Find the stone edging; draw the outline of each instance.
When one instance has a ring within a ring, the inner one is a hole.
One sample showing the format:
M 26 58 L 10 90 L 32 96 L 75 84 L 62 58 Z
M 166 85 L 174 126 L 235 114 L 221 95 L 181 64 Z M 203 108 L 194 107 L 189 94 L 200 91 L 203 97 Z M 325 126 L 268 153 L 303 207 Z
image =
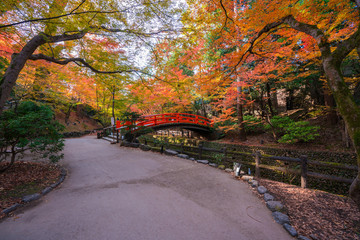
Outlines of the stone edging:
M 65 168 L 61 167 L 61 172 L 60 177 L 57 182 L 45 188 L 40 192 L 42 193 L 37 193 L 30 195 L 23 196 L 21 200 L 21 203 L 17 203 L 3 210 L 2 209 L 2 213 L 7 215 L 20 207 L 25 206 L 23 205 L 39 199 L 43 196 L 50 192 L 64 181 L 67 174 L 67 170 Z
M 290 223 L 289 216 L 281 212 L 284 208 L 284 205 L 279 201 L 275 201 L 275 197 L 268 193 L 268 190 L 263 186 L 259 186 L 258 181 L 254 180 L 254 176 L 242 175 L 241 179 L 249 183 L 251 187 L 256 188 L 257 192 L 263 196 L 267 206 L 272 212 L 272 216 L 277 223 L 281 224 L 286 231 L 293 237 L 297 237 L 300 240 L 311 240 L 304 236 L 298 234 L 296 230 Z M 193 161 L 214 167 L 226 171 L 224 172 L 232 173 L 234 169 L 226 168 L 227 169 L 221 168 L 215 163 L 211 163 L 207 160 L 198 160 L 191 158 L 185 154 L 180 154 L 176 151 L 168 149 L 165 149 L 163 153 L 170 156 L 177 156 L 177 157 Z M 137 143 L 133 145 L 131 144 L 125 144 L 121 146 L 140 148 L 144 151 L 148 151 L 151 150 L 151 147 L 147 145 Z M 239 173 L 244 174 L 244 172 Z

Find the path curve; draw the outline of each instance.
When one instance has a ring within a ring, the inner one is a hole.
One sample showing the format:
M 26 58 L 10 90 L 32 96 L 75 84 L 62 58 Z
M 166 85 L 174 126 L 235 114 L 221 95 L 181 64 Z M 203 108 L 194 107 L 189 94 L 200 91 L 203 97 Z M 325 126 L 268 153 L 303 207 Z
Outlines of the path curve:
M 62 163 L 69 171 L 68 177 L 60 187 L 36 202 L 34 206 L 18 210 L 14 217 L 10 217 L 0 223 L 0 239 L 5 240 L 15 239 L 40 240 L 82 239 L 86 240 L 97 239 L 105 240 L 182 239 L 187 240 L 258 239 L 292 239 L 281 226 L 273 221 L 269 210 L 250 190 L 248 184 L 233 179 L 229 174 L 205 165 L 175 157 L 166 156 L 137 149 L 123 148 L 95 138 L 93 135 L 80 138 L 66 140 L 65 157 Z

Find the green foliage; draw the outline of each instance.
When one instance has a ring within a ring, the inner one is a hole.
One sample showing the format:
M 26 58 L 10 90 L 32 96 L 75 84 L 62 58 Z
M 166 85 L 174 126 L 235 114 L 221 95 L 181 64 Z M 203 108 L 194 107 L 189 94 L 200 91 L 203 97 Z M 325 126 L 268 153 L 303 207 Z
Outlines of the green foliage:
M 246 115 L 243 117 L 244 121 L 244 128 L 247 133 L 253 132 L 251 133 L 263 132 L 265 129 L 265 127 L 261 120 L 261 119 L 258 118 L 254 116 L 250 115 Z
M 274 116 L 270 121 L 274 129 L 277 134 L 282 135 L 278 141 L 278 142 L 283 143 L 287 143 L 292 144 L 298 142 L 308 142 L 315 139 L 315 137 L 320 136 L 317 132 L 320 127 L 318 126 L 311 126 L 308 121 L 300 121 L 296 122 L 286 116 L 284 117 L 278 116 Z M 268 124 L 265 128 L 269 129 L 272 127 Z
M 320 135 L 316 132 L 318 131 L 320 127 L 318 126 L 312 126 L 306 121 L 299 121 L 297 122 L 293 122 L 284 127 L 285 133 L 279 140 L 280 143 L 295 143 L 300 141 L 307 142 L 314 140 L 316 136 Z
M 11 155 L 15 158 L 15 155 L 24 153 L 24 151 L 28 150 L 34 154 L 41 158 L 47 158 L 52 162 L 56 162 L 62 158 L 64 154 L 61 154 L 64 145 L 62 136 L 59 132 L 63 130 L 65 127 L 53 119 L 53 111 L 48 106 L 40 105 L 30 101 L 20 103 L 17 108 L 4 111 L 0 118 L 0 145 L 1 151 L 3 154 L 6 150 L 11 151 Z M 0 160 L 6 160 L 5 153 Z
M 217 153 L 213 155 L 214 159 L 214 162 L 219 165 L 221 164 L 225 157 L 226 156 L 222 153 Z
M 288 125 L 294 122 L 294 121 L 287 116 L 283 117 L 279 116 L 274 116 L 270 121 L 272 126 L 276 129 L 281 130 L 283 129 Z

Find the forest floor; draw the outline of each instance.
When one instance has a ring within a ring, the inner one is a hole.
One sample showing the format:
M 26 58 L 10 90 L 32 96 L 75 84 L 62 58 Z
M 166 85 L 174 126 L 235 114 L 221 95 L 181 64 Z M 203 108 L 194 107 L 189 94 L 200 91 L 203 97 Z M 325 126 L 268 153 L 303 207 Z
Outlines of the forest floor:
M 23 196 L 29 195 L 40 192 L 45 188 L 56 182 L 60 176 L 60 169 L 56 166 L 43 163 L 29 162 L 22 162 L 18 161 L 20 162 L 15 162 L 13 166 L 0 175 L 0 219 L 6 215 L 1 213 L 1 211 L 17 203 L 20 203 Z M 0 163 L 1 166 L 6 163 Z
M 267 188 L 270 193 L 284 204 L 286 213 L 288 214 L 292 225 L 298 232 L 300 234 L 314 240 L 331 239 L 341 240 L 345 239 L 358 240 L 360 239 L 360 213 L 359 209 L 356 205 L 350 198 L 337 195 L 318 190 L 310 189 L 303 189 L 297 186 L 265 179 L 260 179 L 259 183 Z M 262 198 L 256 191 L 254 191 L 258 196 Z
M 259 183 L 267 188 L 273 196 L 284 204 L 286 212 L 289 216 L 291 223 L 298 232 L 300 234 L 314 240 L 331 239 L 360 239 L 360 210 L 354 202 L 350 198 L 314 189 L 303 189 L 297 186 L 266 179 L 260 179 Z M 236 144 L 250 146 L 258 146 L 285 149 L 312 151 L 351 152 L 355 152 L 352 146 L 347 147 L 343 123 L 339 121 L 335 124 L 331 124 L 327 121 L 326 116 L 315 118 L 310 120 L 311 124 L 320 126 L 319 135 L 314 141 L 307 143 L 285 144 L 277 143 L 271 134 L 267 133 L 248 135 L 246 141 L 240 141 L 236 135 L 228 136 L 225 138 L 218 141 L 229 144 Z M 261 199 L 263 196 L 254 191 Z

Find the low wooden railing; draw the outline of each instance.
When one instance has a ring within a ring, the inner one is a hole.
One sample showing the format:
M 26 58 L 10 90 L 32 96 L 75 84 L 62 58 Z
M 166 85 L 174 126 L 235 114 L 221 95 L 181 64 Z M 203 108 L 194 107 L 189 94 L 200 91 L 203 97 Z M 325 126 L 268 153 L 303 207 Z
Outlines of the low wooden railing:
M 244 161 L 238 160 L 236 161 L 247 165 L 251 165 L 255 167 L 255 176 L 259 178 L 261 177 L 261 169 L 265 169 L 279 171 L 285 173 L 289 173 L 297 175 L 301 177 L 301 187 L 306 188 L 308 184 L 308 179 L 309 177 L 344 183 L 352 184 L 353 179 L 346 178 L 337 176 L 308 171 L 309 166 L 320 166 L 335 169 L 347 170 L 352 171 L 358 171 L 358 167 L 354 165 L 341 164 L 339 163 L 333 164 L 311 160 L 309 160 L 307 156 L 304 155 L 298 158 L 277 156 L 262 155 L 260 152 L 251 153 L 247 152 L 239 152 L 229 151 L 226 147 L 219 149 L 204 147 L 201 143 L 197 146 L 187 146 L 183 144 L 176 144 L 166 143 L 164 144 L 170 147 L 175 147 L 176 149 L 180 149 L 180 152 L 195 157 L 199 159 L 203 159 L 204 153 L 209 152 L 219 153 L 223 154 L 224 161 L 230 162 L 228 159 L 233 159 L 240 155 L 249 157 L 253 159 L 253 161 Z M 275 166 L 262 163 L 262 160 L 269 160 L 287 162 L 296 164 L 300 168 L 298 169 Z

